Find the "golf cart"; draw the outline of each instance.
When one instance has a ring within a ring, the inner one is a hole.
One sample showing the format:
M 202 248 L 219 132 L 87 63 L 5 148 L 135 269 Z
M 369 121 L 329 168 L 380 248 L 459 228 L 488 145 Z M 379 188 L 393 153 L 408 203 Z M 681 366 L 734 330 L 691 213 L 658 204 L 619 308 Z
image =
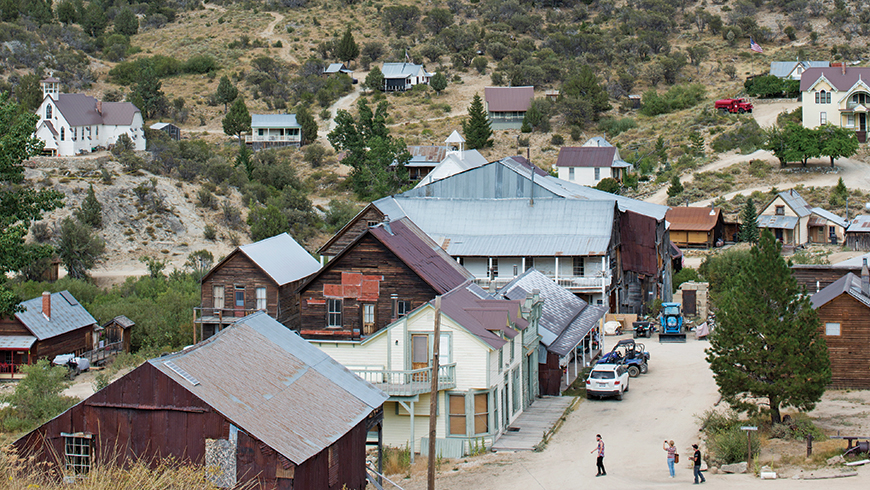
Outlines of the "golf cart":
M 603 355 L 597 364 L 623 364 L 627 367 L 630 377 L 636 377 L 640 374 L 646 374 L 648 371 L 648 363 L 650 358 L 650 354 L 644 351 L 644 345 L 636 342 L 632 339 L 623 339 L 618 342 L 609 353 Z

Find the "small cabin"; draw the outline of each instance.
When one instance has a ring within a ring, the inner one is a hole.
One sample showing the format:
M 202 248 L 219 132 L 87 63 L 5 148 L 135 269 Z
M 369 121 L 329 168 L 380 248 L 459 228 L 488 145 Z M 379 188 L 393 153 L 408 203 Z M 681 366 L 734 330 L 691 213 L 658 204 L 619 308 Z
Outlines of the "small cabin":
M 251 129 L 251 134 L 245 136 L 245 143 L 255 151 L 268 148 L 288 146 L 302 146 L 302 127 L 297 121 L 295 114 L 252 114 Z

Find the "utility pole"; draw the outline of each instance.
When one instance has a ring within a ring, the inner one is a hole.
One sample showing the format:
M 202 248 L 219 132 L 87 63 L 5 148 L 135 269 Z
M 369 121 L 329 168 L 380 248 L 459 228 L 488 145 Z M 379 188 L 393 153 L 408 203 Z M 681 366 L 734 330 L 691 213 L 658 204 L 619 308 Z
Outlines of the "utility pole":
M 439 294 L 435 299 L 434 339 L 432 363 L 430 398 L 429 425 L 428 454 L 428 490 L 435 490 L 436 435 L 437 411 L 438 385 L 440 338 L 441 297 Z

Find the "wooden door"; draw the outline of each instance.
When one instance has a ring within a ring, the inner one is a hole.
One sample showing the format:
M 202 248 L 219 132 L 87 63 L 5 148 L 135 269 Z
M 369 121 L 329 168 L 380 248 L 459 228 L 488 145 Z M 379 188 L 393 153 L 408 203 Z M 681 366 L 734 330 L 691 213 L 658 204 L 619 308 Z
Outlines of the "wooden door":
M 412 351 L 411 355 L 412 369 L 416 370 L 425 368 L 429 366 L 429 334 L 413 334 L 411 337 Z M 413 381 L 427 381 L 428 377 L 426 373 L 421 373 L 416 375 L 415 373 Z
M 683 300 L 683 313 L 688 316 L 693 316 L 697 314 L 696 301 L 696 290 L 684 290 L 682 294 Z

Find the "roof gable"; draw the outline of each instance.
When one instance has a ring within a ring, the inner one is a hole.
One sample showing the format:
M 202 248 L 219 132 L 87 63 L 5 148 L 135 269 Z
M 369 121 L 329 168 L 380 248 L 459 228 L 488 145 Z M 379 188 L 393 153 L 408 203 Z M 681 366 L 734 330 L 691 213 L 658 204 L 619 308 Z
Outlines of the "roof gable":
M 718 208 L 702 207 L 673 207 L 666 213 L 666 220 L 669 222 L 671 230 L 691 231 L 707 231 L 711 230 L 715 227 L 721 216 L 721 210 Z
M 557 167 L 613 167 L 617 159 L 617 152 L 615 147 L 609 146 L 595 147 L 597 146 L 583 146 L 579 147 L 561 147 L 556 164 Z
M 528 110 L 534 97 L 534 86 L 520 86 L 518 87 L 485 87 L 484 91 L 488 111 L 493 112 L 524 112 Z
M 812 308 L 816 309 L 828 303 L 843 294 L 848 294 L 856 300 L 870 308 L 870 296 L 864 294 L 861 290 L 861 277 L 850 272 L 839 279 L 813 295 L 811 299 Z
M 43 300 L 42 296 L 25 301 L 19 304 L 24 310 L 15 314 L 16 318 L 35 336 L 41 341 L 92 325 L 96 325 L 96 320 L 67 290 L 51 294 L 50 305 L 50 319 L 43 314 Z
M 238 247 L 210 270 L 202 279 L 202 284 L 239 252 L 247 257 L 279 286 L 302 279 L 316 272 L 320 267 L 320 263 L 299 245 L 290 235 L 285 232 L 279 235 Z

